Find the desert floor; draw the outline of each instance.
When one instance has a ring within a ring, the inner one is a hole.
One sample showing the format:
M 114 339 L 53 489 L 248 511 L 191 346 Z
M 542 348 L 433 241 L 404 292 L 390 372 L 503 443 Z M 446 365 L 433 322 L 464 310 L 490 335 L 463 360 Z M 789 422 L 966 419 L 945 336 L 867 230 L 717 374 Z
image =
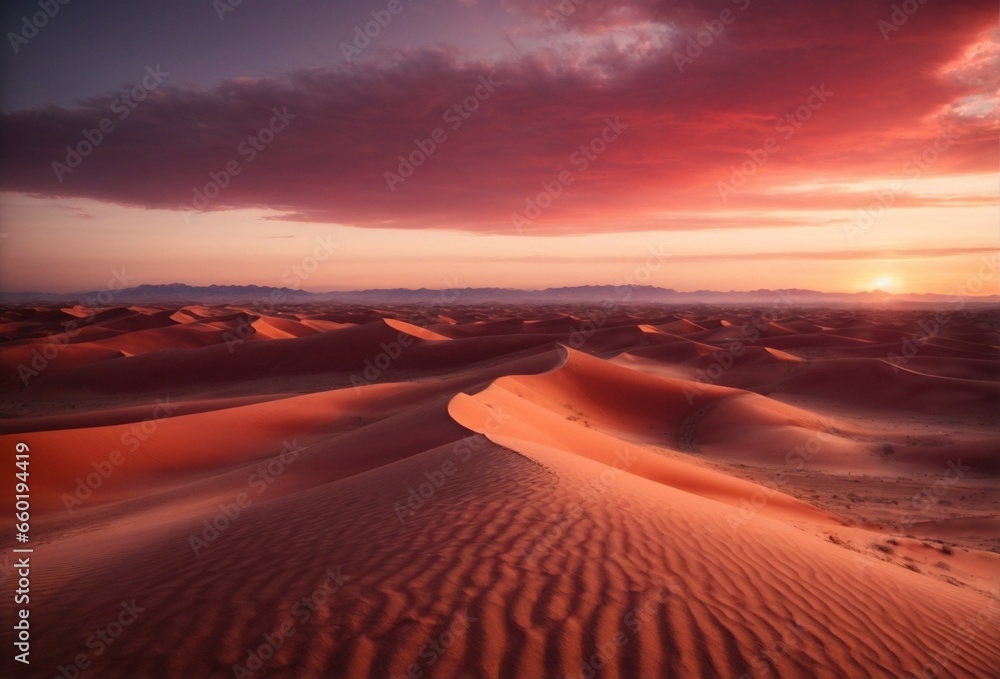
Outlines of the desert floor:
M 644 678 L 649 677 L 1000 677 L 1000 310 L 987 308 L 956 311 L 631 306 L 612 302 L 587 306 L 503 307 L 158 306 L 99 309 L 45 307 L 0 309 L 0 447 L 9 461 L 19 441 L 30 447 L 31 540 L 23 546 L 4 530 L 2 563 L 4 636 L 14 618 L 12 548 L 31 547 L 31 664 L 7 676 L 58 677 Z M 3 516 L 14 516 L 14 467 L 7 463 Z

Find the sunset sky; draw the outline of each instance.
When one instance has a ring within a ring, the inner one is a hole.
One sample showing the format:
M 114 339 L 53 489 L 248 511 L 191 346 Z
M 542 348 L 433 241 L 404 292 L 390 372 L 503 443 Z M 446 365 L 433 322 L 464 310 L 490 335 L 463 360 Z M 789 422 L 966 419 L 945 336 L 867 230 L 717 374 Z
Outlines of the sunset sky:
M 68 291 L 103 288 L 117 269 L 139 283 L 287 285 L 287 273 L 325 247 L 332 253 L 294 287 L 317 291 L 391 287 L 494 286 L 532 288 L 636 281 L 681 290 L 797 287 L 830 291 L 951 292 L 996 255 L 1000 233 L 1000 42 L 996 1 L 806 0 L 789 4 L 756 0 L 617 1 L 435 0 L 298 1 L 159 0 L 141 3 L 69 2 L 48 18 L 34 1 L 4 3 L 0 172 L 0 290 Z M 994 274 L 980 294 L 999 291 Z

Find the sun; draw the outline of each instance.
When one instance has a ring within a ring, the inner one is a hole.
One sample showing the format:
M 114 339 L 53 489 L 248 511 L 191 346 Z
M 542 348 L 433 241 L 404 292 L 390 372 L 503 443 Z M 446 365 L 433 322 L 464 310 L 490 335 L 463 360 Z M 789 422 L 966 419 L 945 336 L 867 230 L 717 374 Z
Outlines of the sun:
M 888 276 L 882 276 L 874 279 L 872 284 L 875 289 L 886 291 L 895 286 L 896 281 L 894 277 Z

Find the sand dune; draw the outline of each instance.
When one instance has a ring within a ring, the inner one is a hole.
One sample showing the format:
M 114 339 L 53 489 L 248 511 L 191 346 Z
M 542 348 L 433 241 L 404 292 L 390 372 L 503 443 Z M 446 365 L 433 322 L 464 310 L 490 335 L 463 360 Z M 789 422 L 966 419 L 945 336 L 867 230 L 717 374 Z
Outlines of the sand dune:
M 123 353 L 117 349 L 88 343 L 77 345 L 59 345 L 52 342 L 31 342 L 0 349 L 0 385 L 9 388 L 24 386 L 24 379 L 30 381 L 43 370 L 48 374 L 53 374 L 99 361 L 122 357 Z
M 1000 384 L 987 380 L 973 380 L 922 373 L 906 364 L 895 365 L 888 361 L 877 359 L 842 358 L 828 360 L 806 366 L 781 384 L 781 390 L 804 395 L 820 395 L 870 408 L 896 409 L 910 411 L 958 412 L 994 416 L 1000 412 Z
M 109 528 L 87 536 L 73 535 L 48 550 L 51 600 L 37 643 L 69 657 L 84 646 L 88 633 L 116 615 L 123 591 L 145 609 L 134 629 L 95 661 L 95 672 L 152 677 L 156 672 L 221 677 L 276 635 L 287 620 L 295 630 L 264 664 L 269 676 L 399 676 L 414 662 L 429 676 L 576 676 L 589 665 L 603 667 L 605 676 L 733 676 L 770 669 L 784 677 L 898 674 L 915 671 L 953 645 L 943 676 L 990 676 L 1000 651 L 996 631 L 977 622 L 996 615 L 997 601 L 882 562 L 860 567 L 851 553 L 815 536 L 760 516 L 734 532 L 719 504 L 628 474 L 590 500 L 581 500 L 579 489 L 608 468 L 536 446 L 529 460 L 503 448 L 482 445 L 434 497 L 400 525 L 386 498 L 405 498 L 415 478 L 456 458 L 449 448 L 432 450 L 344 480 L 253 504 L 195 559 L 186 544 L 198 526 L 194 518 L 136 534 Z M 446 653 L 420 656 L 419 650 L 448 632 Z M 316 611 L 295 604 L 319 590 L 322 596 Z
M 32 663 L 26 676 L 59 677 L 82 655 L 94 677 L 613 677 L 991 677 L 1000 665 L 1000 542 L 997 538 L 1000 382 L 990 326 L 978 315 L 962 316 L 896 367 L 880 352 L 922 317 L 913 313 L 794 310 L 755 326 L 753 310 L 627 308 L 601 317 L 583 306 L 541 309 L 450 308 L 418 322 L 419 309 L 289 307 L 278 310 L 196 305 L 179 308 L 11 309 L 0 312 L 1 446 L 27 441 L 32 450 Z M 93 321 L 26 385 L 11 378 L 39 345 L 51 341 L 71 319 Z M 110 645 L 92 637 L 124 615 L 133 613 Z
M 283 318 L 271 316 L 262 316 L 253 321 L 252 325 L 255 331 L 255 337 L 271 339 L 285 339 L 315 334 L 318 330 L 297 320 Z

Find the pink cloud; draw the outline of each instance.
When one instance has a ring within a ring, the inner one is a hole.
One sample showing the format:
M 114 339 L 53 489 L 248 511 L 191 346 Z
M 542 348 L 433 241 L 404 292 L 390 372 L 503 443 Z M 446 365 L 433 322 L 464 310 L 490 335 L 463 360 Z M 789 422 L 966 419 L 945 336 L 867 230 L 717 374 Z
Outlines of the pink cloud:
M 734 2 L 617 3 L 586 0 L 558 30 L 600 32 L 599 28 L 651 21 L 671 28 L 667 45 L 648 43 L 640 60 L 614 44 L 582 54 L 557 43 L 500 61 L 471 60 L 449 48 L 414 50 L 351 65 L 291 73 L 281 79 L 237 79 L 206 92 L 163 86 L 122 120 L 113 109 L 114 95 L 94 97 L 73 110 L 51 107 L 2 114 L 5 161 L 0 169 L 0 189 L 57 197 L 83 197 L 140 207 L 178 209 L 216 179 L 226 184 L 205 208 L 211 210 L 268 206 L 298 220 L 380 227 L 513 231 L 512 216 L 568 170 L 573 179 L 528 228 L 543 233 L 728 226 L 725 222 L 650 219 L 647 214 L 679 211 L 857 208 L 854 195 L 789 195 L 769 190 L 792 180 L 892 176 L 947 129 L 955 140 L 926 170 L 926 176 L 995 171 L 997 120 L 968 114 L 955 103 L 982 94 L 982 79 L 948 77 L 995 18 L 995 2 L 927 3 L 886 41 L 875 23 L 891 14 L 891 3 L 814 2 L 777 6 L 754 2 L 744 11 Z M 725 9 L 734 9 L 737 18 L 680 73 L 673 54 Z M 741 191 L 723 203 L 717 185 L 772 137 L 779 145 Z M 113 127 L 71 173 L 53 169 L 106 117 Z M 801 108 L 820 85 L 834 94 L 787 138 L 775 122 Z M 583 170 L 573 154 L 600 137 L 611 119 L 627 125 Z M 394 182 L 387 172 L 400 174 L 399 155 L 426 158 L 404 182 Z M 508 7 L 544 22 L 544 11 L 528 1 L 507 0 Z M 939 205 L 946 199 L 907 194 L 900 205 Z M 224 182 L 227 165 L 240 171 Z

